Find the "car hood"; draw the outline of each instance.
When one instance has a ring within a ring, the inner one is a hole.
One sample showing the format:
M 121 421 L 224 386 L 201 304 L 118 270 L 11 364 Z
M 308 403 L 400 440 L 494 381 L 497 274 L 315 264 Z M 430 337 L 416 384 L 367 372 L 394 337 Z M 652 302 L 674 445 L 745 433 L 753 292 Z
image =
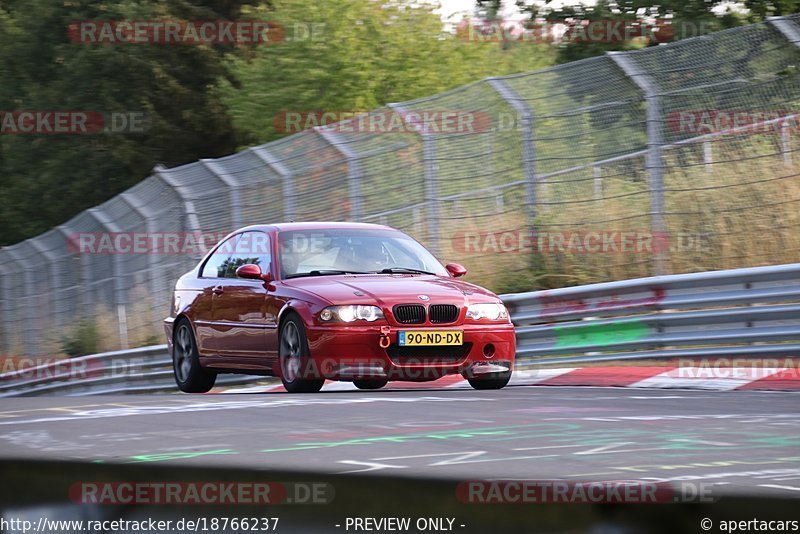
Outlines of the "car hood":
M 494 293 L 473 284 L 449 278 L 427 275 L 383 274 L 381 275 L 339 275 L 297 278 L 284 281 L 289 286 L 310 292 L 334 304 L 358 304 L 373 301 L 381 305 L 389 306 L 400 303 L 422 303 L 421 295 L 429 296 L 429 303 L 447 303 L 461 305 L 477 302 L 497 302 L 498 298 Z

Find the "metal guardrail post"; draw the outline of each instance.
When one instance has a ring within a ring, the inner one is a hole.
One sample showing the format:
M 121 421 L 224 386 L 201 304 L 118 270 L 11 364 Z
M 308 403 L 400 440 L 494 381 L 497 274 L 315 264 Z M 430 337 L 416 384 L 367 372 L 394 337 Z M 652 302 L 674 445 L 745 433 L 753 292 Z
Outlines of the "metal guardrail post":
M 439 242 L 440 218 L 440 205 L 441 199 L 439 199 L 436 157 L 436 141 L 424 126 L 416 130 L 421 137 L 423 146 L 423 154 L 425 202 L 427 211 L 426 224 L 428 230 L 427 243 L 429 249 L 435 254 L 441 253 Z M 404 122 L 407 115 L 414 112 L 407 111 L 401 104 L 390 103 L 388 107 L 402 116 Z
M 275 172 L 281 177 L 283 185 L 283 200 L 284 212 L 283 216 L 286 221 L 293 221 L 295 217 L 294 195 L 295 197 L 293 176 L 290 170 L 285 166 L 262 146 L 249 148 L 249 150 Z
M 532 236 L 535 229 L 534 224 L 536 213 L 536 191 L 537 179 L 535 165 L 536 160 L 533 113 L 525 101 L 501 78 L 489 78 L 488 83 L 498 94 L 502 99 L 516 111 L 520 118 L 522 127 L 522 146 L 523 152 L 522 163 L 526 186 L 526 197 L 527 213 Z
M 218 162 L 210 159 L 201 159 L 200 163 L 221 180 L 229 189 L 231 204 L 231 224 L 234 229 L 241 227 L 242 223 L 240 195 L 239 189 L 240 185 L 237 179 L 232 175 L 226 172 Z
M 654 236 L 664 236 L 666 231 L 664 211 L 663 169 L 664 165 L 662 153 L 663 138 L 662 131 L 662 115 L 659 94 L 655 82 L 649 75 L 642 71 L 626 52 L 606 52 L 628 78 L 642 90 L 646 103 L 647 143 L 648 147 L 646 159 L 646 165 L 650 179 L 651 217 L 651 230 Z M 654 251 L 654 270 L 656 275 L 666 274 L 665 254 L 663 250 Z
M 359 155 L 344 143 L 340 141 L 332 130 L 325 127 L 316 126 L 313 130 L 328 144 L 343 156 L 345 157 L 348 165 L 348 171 L 349 193 L 351 209 L 351 215 L 354 221 L 361 221 L 363 216 L 362 201 L 360 186 L 362 176 Z

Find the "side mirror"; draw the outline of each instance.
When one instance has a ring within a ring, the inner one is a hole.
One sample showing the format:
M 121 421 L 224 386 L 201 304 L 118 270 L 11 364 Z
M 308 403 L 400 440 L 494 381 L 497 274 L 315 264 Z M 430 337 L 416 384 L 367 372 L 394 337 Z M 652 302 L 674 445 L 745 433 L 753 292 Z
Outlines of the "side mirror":
M 268 273 L 262 273 L 261 268 L 256 264 L 244 264 L 236 269 L 236 277 L 247 279 L 262 280 L 265 282 L 271 281 L 271 275 Z
M 463 276 L 467 274 L 467 269 L 463 265 L 456 263 L 448 263 L 445 267 L 448 272 L 455 278 Z

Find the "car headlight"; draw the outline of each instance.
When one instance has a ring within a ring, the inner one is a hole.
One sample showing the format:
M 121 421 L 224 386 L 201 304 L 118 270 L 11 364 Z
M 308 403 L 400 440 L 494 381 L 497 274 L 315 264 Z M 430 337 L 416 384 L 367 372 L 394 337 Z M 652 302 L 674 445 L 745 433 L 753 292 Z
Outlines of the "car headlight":
M 325 308 L 320 314 L 320 319 L 324 322 L 333 322 L 337 321 L 346 322 L 352 322 L 358 320 L 362 320 L 372 322 L 384 318 L 382 310 L 378 306 L 362 305 L 344 305 L 342 306 L 333 306 Z
M 473 320 L 487 319 L 493 321 L 508 320 L 508 312 L 506 308 L 503 304 L 495 303 L 483 303 L 479 304 L 472 304 L 468 306 L 466 317 Z

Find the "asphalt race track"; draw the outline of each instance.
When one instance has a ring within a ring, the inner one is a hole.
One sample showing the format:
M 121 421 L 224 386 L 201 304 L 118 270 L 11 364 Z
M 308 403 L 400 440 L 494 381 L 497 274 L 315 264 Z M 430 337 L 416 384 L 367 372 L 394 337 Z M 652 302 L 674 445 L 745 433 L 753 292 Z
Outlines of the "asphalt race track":
M 0 456 L 5 459 L 70 460 L 112 464 L 159 464 L 295 470 L 334 475 L 352 473 L 459 480 L 481 479 L 702 481 L 713 484 L 715 494 L 800 497 L 800 397 L 797 393 L 741 391 L 732 392 L 512 386 L 497 392 L 436 388 L 376 391 L 337 391 L 306 395 L 279 393 L 257 394 L 5 398 L 0 411 Z

